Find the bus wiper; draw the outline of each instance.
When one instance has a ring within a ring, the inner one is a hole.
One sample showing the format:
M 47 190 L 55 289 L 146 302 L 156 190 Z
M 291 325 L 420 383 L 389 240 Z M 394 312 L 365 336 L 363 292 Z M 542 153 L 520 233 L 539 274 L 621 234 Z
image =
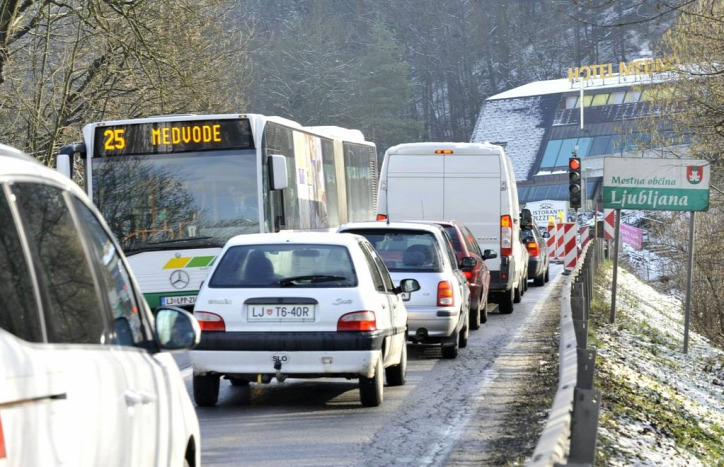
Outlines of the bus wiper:
M 189 237 L 173 239 L 166 240 L 153 242 L 146 242 L 146 245 L 154 245 L 175 243 L 190 241 L 206 240 L 214 238 L 210 236 L 198 236 L 196 237 Z
M 131 256 L 148 251 L 159 251 L 183 248 L 223 247 L 224 242 L 217 240 L 213 240 L 215 237 L 205 236 L 200 237 L 193 237 L 174 239 L 162 241 L 142 243 L 136 246 L 124 247 L 124 255 Z
M 307 281 L 311 283 L 338 281 L 340 281 L 348 279 L 344 276 L 322 275 L 303 275 L 301 276 L 295 276 L 282 279 L 279 281 L 279 285 L 282 287 L 295 285 L 295 283 Z

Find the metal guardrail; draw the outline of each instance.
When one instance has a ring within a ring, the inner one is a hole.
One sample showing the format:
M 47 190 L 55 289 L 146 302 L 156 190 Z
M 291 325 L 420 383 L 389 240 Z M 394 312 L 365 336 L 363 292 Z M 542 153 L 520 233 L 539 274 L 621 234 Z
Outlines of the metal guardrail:
M 560 356 L 558 389 L 546 424 L 531 458 L 527 465 L 533 467 L 564 465 L 586 466 L 595 464 L 599 411 L 601 396 L 600 391 L 593 388 L 596 350 L 587 348 L 589 311 L 593 293 L 593 278 L 598 266 L 604 258 L 605 246 L 601 239 L 594 238 L 585 247 L 581 254 L 576 268 L 565 279 L 560 299 L 560 339 L 559 350 Z

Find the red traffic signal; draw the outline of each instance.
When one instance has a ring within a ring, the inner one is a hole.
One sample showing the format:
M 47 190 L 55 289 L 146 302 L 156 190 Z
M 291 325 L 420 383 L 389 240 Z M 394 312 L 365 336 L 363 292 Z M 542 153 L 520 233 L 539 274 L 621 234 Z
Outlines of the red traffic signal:
M 569 160 L 569 198 L 570 208 L 577 209 L 581 207 L 582 203 L 581 174 L 581 162 L 579 157 L 571 157 Z

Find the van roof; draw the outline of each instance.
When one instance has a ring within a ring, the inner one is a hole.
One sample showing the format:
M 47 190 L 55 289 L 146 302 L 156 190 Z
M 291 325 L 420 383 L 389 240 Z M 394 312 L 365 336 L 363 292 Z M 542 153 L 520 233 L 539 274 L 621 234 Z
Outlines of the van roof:
M 483 143 L 441 142 L 424 142 L 422 143 L 406 143 L 391 147 L 387 151 L 388 154 L 428 155 L 436 155 L 435 150 L 452 150 L 454 154 L 485 154 L 498 155 L 504 153 L 502 146 L 492 144 L 488 142 Z

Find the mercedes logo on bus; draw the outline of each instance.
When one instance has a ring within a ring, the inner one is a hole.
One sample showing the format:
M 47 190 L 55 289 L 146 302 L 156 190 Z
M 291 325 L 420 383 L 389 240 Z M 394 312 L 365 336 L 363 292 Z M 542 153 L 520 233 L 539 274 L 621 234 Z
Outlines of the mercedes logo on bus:
M 171 273 L 170 278 L 170 282 L 173 287 L 177 289 L 182 289 L 188 286 L 190 282 L 189 274 L 182 270 L 176 270 Z

